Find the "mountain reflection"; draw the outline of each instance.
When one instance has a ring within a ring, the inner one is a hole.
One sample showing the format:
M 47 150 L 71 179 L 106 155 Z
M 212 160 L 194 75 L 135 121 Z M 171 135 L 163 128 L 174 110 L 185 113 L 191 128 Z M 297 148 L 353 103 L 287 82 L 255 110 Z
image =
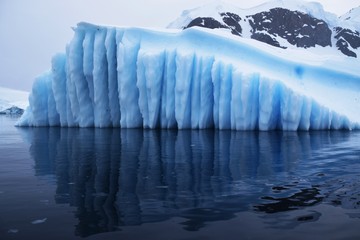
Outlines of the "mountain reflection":
M 69 204 L 76 207 L 75 215 L 78 220 L 76 235 L 85 236 L 103 232 L 119 230 L 123 226 L 162 221 L 175 217 L 186 219 L 183 223 L 184 228 L 190 231 L 198 230 L 210 222 L 234 218 L 237 212 L 253 210 L 268 212 L 277 212 L 275 198 L 269 197 L 271 191 L 284 189 L 267 187 L 263 182 L 270 182 L 274 179 L 286 181 L 288 176 L 296 172 L 301 161 L 309 158 L 319 149 L 337 141 L 341 142 L 348 138 L 348 132 L 319 132 L 315 133 L 303 132 L 245 132 L 202 130 L 196 131 L 121 129 L 38 128 L 21 128 L 20 132 L 31 144 L 29 151 L 35 162 L 35 175 L 56 175 L 56 203 Z M 278 211 L 293 209 L 297 206 L 309 206 L 299 204 L 300 196 L 304 191 L 317 202 L 321 200 L 317 194 L 309 195 L 303 187 L 296 193 L 292 192 L 287 201 L 285 197 L 280 198 L 287 203 L 286 207 L 280 204 Z M 264 199 L 271 199 L 270 204 L 264 203 Z M 337 134 L 336 139 L 330 136 Z

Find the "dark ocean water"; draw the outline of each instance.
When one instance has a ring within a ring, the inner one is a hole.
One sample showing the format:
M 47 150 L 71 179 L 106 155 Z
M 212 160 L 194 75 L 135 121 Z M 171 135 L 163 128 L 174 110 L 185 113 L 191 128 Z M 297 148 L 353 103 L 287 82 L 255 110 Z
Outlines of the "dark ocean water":
M 118 129 L 38 128 L 14 128 L 17 118 L 0 117 L 0 239 L 198 239 L 360 239 L 360 132 L 337 131 L 291 132 L 250 132 L 199 130 L 194 131 Z

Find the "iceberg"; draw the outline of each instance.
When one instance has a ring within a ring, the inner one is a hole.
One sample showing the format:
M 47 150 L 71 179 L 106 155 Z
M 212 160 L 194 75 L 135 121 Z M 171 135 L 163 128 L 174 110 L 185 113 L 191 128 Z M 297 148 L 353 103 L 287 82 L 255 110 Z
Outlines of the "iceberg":
M 237 38 L 221 31 L 196 28 L 190 28 L 183 31 L 99 26 L 87 23 L 79 23 L 74 30 L 74 37 L 66 48 L 66 52 L 55 55 L 52 60 L 52 69 L 35 79 L 29 101 L 29 106 L 17 123 L 17 126 L 30 126 L 93 127 L 150 128 L 204 129 L 208 128 L 242 130 L 258 130 L 265 131 L 274 130 L 295 131 L 299 130 L 360 129 L 360 75 L 358 71 L 359 62 L 342 61 L 306 54 L 300 51 L 279 49 L 248 39 Z

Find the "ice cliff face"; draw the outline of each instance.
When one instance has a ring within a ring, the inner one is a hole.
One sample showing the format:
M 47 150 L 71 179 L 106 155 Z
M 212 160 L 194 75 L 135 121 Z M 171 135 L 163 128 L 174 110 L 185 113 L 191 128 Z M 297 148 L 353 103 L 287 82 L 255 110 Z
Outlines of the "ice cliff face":
M 206 6 L 184 12 L 182 16 L 169 25 L 170 28 L 175 28 L 184 29 L 195 26 L 213 29 L 218 28 L 224 29 L 235 35 L 260 41 L 281 48 L 290 48 L 294 47 L 301 48 L 328 47 L 334 48 L 347 56 L 356 58 L 360 53 L 360 30 L 359 26 L 360 12 L 359 8 L 352 9 L 350 12 L 339 18 L 332 14 L 325 12 L 320 4 L 316 3 L 311 3 L 297 0 L 291 1 L 276 0 L 251 9 L 245 10 L 224 4 Z
M 337 62 L 311 56 L 307 58 L 296 52 L 289 56 L 288 50 L 276 48 L 250 40 L 230 36 L 204 29 L 189 29 L 182 31 L 158 31 L 145 29 L 104 27 L 81 23 L 74 30 L 74 37 L 67 47 L 66 54 L 57 54 L 52 61 L 52 69 L 36 79 L 29 99 L 30 105 L 17 124 L 19 126 L 106 127 L 139 128 L 159 128 L 200 129 L 207 128 L 249 130 L 267 130 L 354 129 L 359 128 L 360 116 L 360 77 L 357 73 L 357 63 L 344 60 Z M 313 64 L 307 64 L 310 58 Z M 328 69 L 329 64 L 335 69 Z

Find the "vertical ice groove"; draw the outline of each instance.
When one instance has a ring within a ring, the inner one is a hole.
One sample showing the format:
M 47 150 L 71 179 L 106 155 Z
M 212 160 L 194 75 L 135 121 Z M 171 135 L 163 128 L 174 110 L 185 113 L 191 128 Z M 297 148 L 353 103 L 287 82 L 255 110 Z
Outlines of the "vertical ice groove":
M 240 129 L 240 125 L 245 121 L 241 118 L 241 113 L 243 109 L 243 104 L 241 100 L 242 87 L 243 81 L 243 77 L 241 72 L 236 70 L 233 72 L 232 83 L 232 88 L 231 93 L 232 97 L 231 102 L 231 129 L 241 130 Z
M 231 129 L 231 100 L 232 78 L 232 66 L 229 64 L 223 64 L 220 70 L 220 83 L 219 104 L 219 129 Z
M 59 114 L 56 108 L 54 93 L 52 88 L 53 76 L 52 72 L 49 72 L 48 77 L 46 80 L 47 87 L 48 101 L 47 105 L 48 107 L 48 122 L 49 126 L 58 126 L 60 125 L 60 121 Z
M 200 101 L 200 84 L 201 80 L 202 62 L 202 58 L 197 56 L 195 52 L 193 63 L 193 69 L 191 85 L 191 90 L 190 94 L 191 100 L 191 107 L 190 105 L 191 111 L 190 109 L 191 115 L 191 128 L 194 129 L 198 129 L 199 127 L 199 121 Z
M 254 73 L 247 77 L 243 80 L 243 85 L 244 93 L 242 93 L 242 100 L 244 108 L 244 117 L 243 117 L 246 121 L 246 123 L 244 129 L 250 130 L 254 130 L 258 125 L 259 102 L 259 75 L 258 73 Z M 246 118 L 246 116 L 250 116 L 250 118 Z M 249 90 L 244 90 L 247 89 Z
M 219 113 L 220 109 L 219 108 L 220 88 L 220 74 L 221 62 L 220 62 L 217 60 L 215 60 L 211 71 L 211 75 L 213 87 L 213 120 L 215 128 L 218 129 L 219 127 Z
M 122 128 L 134 128 L 142 126 L 142 118 L 139 107 L 138 103 L 139 95 L 139 91 L 136 85 L 137 79 L 137 71 L 136 69 L 137 57 L 140 46 L 139 37 L 137 37 L 135 32 L 130 32 L 132 31 L 128 30 L 123 33 L 121 40 L 118 45 L 117 65 L 118 67 L 118 79 L 119 95 L 120 107 L 121 115 L 120 124 Z
M 82 34 L 78 31 L 76 31 L 74 37 L 69 46 L 67 54 L 68 62 L 67 60 L 68 66 L 67 65 L 68 73 L 68 80 L 67 91 L 68 89 L 70 107 L 67 108 L 71 110 L 67 117 L 74 120 L 72 122 L 71 120 L 72 126 L 79 126 L 79 117 L 80 109 L 75 82 L 75 80 L 73 74 L 77 74 L 76 70 L 74 70 L 74 68 L 72 60 L 74 53 L 74 49 L 82 48 L 81 47 L 81 42 L 82 38 L 81 36 Z M 71 117 L 68 117 L 70 113 Z
M 275 81 L 269 79 L 265 77 L 261 77 L 259 87 L 259 130 L 264 131 L 273 130 L 278 127 L 278 122 L 280 118 L 279 107 L 280 109 L 279 102 L 279 83 Z
M 207 57 L 203 57 L 202 60 L 201 69 L 200 82 L 199 117 L 199 128 L 201 129 L 213 127 L 213 101 L 214 103 L 213 96 L 213 86 L 211 74 L 212 68 L 214 62 L 214 58 L 209 56 Z
M 148 101 L 149 107 L 148 106 L 149 112 L 149 127 L 154 128 L 159 126 L 160 114 L 160 109 L 162 97 L 161 93 L 162 87 L 163 78 L 164 58 L 164 53 L 165 52 L 161 51 L 147 56 L 144 60 L 146 80 L 146 85 Z
M 325 120 L 326 128 L 327 129 L 331 129 L 332 122 L 333 118 L 333 113 L 329 108 L 328 111 L 328 118 L 326 122 Z
M 343 128 L 342 123 L 342 118 L 341 120 L 340 116 L 333 112 L 331 112 L 332 118 L 331 124 L 330 128 L 333 129 L 338 130 L 342 128 Z
M 53 74 L 52 88 L 54 93 L 54 97 L 57 111 L 59 113 L 60 121 L 60 126 L 67 126 L 67 101 L 66 80 L 67 82 L 66 75 L 66 55 L 64 54 L 56 54 L 52 59 L 52 76 Z
M 191 127 L 191 86 L 193 74 L 194 57 L 194 53 L 183 53 L 177 52 L 176 59 L 176 72 L 175 95 L 175 116 L 179 129 L 185 129 Z
M 91 100 L 89 94 L 89 90 L 88 85 L 86 79 L 84 75 L 83 66 L 83 57 L 84 51 L 83 46 L 83 42 L 85 35 L 84 29 L 78 29 L 75 33 L 74 38 L 70 45 L 69 57 L 70 78 L 74 85 L 75 86 L 76 98 L 78 105 L 79 113 L 73 108 L 73 113 L 78 121 L 79 127 L 89 127 L 93 126 L 94 122 L 93 108 Z
M 330 112 L 328 108 L 324 108 L 323 106 L 323 112 L 321 122 L 320 129 L 323 129 L 328 130 L 330 126 L 331 119 Z
M 167 94 L 167 66 L 168 56 L 168 52 L 169 51 L 165 50 L 164 55 L 163 78 L 162 83 L 161 94 L 160 113 L 160 128 L 164 129 L 167 128 L 168 123 L 168 119 L 166 117 L 166 113 L 167 97 L 166 92 Z
M 70 77 L 70 70 L 69 61 L 66 61 L 66 69 L 65 67 L 66 73 L 66 80 L 67 78 L 66 85 L 67 98 L 66 106 L 67 112 L 66 116 L 67 120 L 67 125 L 68 127 L 72 127 L 77 126 L 77 123 L 74 116 L 72 108 L 72 102 L 75 102 L 76 98 L 74 101 L 74 94 L 76 97 L 76 91 L 75 91 L 73 83 Z M 67 45 L 66 50 L 66 54 L 68 60 L 69 57 L 70 45 Z M 76 110 L 78 111 L 78 107 Z
M 161 128 L 172 128 L 176 127 L 175 110 L 175 94 L 176 72 L 176 60 L 175 62 L 176 54 L 176 50 L 170 50 L 165 52 L 165 56 L 164 71 L 163 75 L 164 77 L 162 88 L 163 88 L 162 92 L 161 111 Z
M 88 101 L 87 106 L 88 113 L 90 117 L 89 121 L 88 126 L 93 126 L 95 121 L 94 117 L 94 91 L 93 72 L 94 64 L 93 60 L 94 50 L 95 27 L 88 27 L 85 32 L 84 39 L 82 44 L 83 50 L 83 73 L 86 80 L 83 84 L 83 89 L 84 87 L 87 91 L 88 97 L 86 97 Z
M 94 89 L 94 123 L 96 127 L 109 127 L 112 125 L 111 121 L 111 117 L 109 105 L 108 88 L 108 66 L 106 54 L 105 44 L 106 32 L 107 34 L 106 28 L 97 28 L 95 35 L 94 48 L 94 67 L 93 71 Z
M 83 67 L 84 75 L 86 79 L 89 91 L 89 96 L 93 104 L 94 102 L 94 88 L 93 77 L 94 59 L 93 61 L 94 52 L 93 54 L 94 48 L 95 29 L 96 28 L 92 27 L 91 28 L 87 28 L 87 32 L 86 30 L 85 35 L 82 45 L 83 45 Z
M 108 88 L 109 102 L 110 110 L 112 125 L 114 127 L 120 127 L 120 110 L 118 92 L 117 72 L 116 39 L 116 28 L 109 28 L 106 37 L 105 41 L 106 53 L 108 65 Z
M 315 130 L 319 130 L 320 128 L 323 112 L 322 108 L 319 105 L 319 104 L 314 101 L 313 100 L 312 109 L 311 107 L 310 125 L 310 129 Z
M 259 75 L 254 73 L 250 74 L 248 73 L 244 73 L 238 69 L 233 72 L 232 98 L 231 103 L 231 123 L 232 129 L 241 130 L 253 130 L 257 128 L 259 101 L 258 93 L 259 85 Z
M 331 123 L 332 115 L 329 109 L 315 102 L 313 102 L 311 111 L 310 122 L 310 129 L 315 130 L 329 130 L 331 126 Z
M 353 129 L 359 129 L 360 127 L 360 125 L 358 124 L 352 123 L 347 117 L 341 116 L 342 125 L 342 129 L 352 130 Z
M 331 118 L 332 118 L 330 110 L 328 108 L 324 107 L 324 116 L 323 114 L 321 129 L 326 129 L 326 130 L 330 129 L 331 123 Z
M 301 117 L 303 100 L 302 97 L 290 89 L 289 89 L 282 85 L 281 90 L 281 97 L 280 106 L 281 118 L 282 130 L 296 131 L 298 128 L 300 123 Z
M 308 131 L 310 127 L 310 121 L 312 105 L 312 100 L 305 96 L 304 95 L 303 100 L 301 112 L 301 118 L 299 124 L 299 130 L 303 130 Z
M 249 126 L 245 123 L 251 118 L 251 114 L 245 113 L 247 105 L 257 104 L 254 102 L 246 102 L 242 100 L 247 98 L 251 93 L 246 81 L 247 76 L 242 72 L 234 68 L 232 79 L 231 100 L 231 128 L 238 130 L 249 130 Z M 250 101 L 253 99 L 249 99 Z
M 161 105 L 162 89 L 163 74 L 164 62 L 164 51 L 156 52 L 148 52 L 150 51 L 143 52 L 140 50 L 139 52 L 137 66 L 138 71 L 137 74 L 138 77 L 137 86 L 139 90 L 139 107 L 143 117 L 143 126 L 146 128 L 150 128 L 152 129 L 158 127 L 159 125 Z
M 40 127 L 41 126 L 47 126 L 49 125 L 48 116 L 48 85 L 47 83 L 50 73 L 47 72 L 40 76 L 36 78 L 33 85 L 31 94 L 29 98 L 29 104 L 31 108 L 33 117 L 33 121 L 30 126 Z
M 116 60 L 117 84 L 117 94 L 119 101 L 119 125 L 121 128 L 121 107 L 122 109 L 121 102 L 121 95 L 120 97 L 121 89 L 121 81 L 120 79 L 122 74 L 120 69 L 119 62 L 120 64 L 123 60 L 122 61 L 123 56 L 120 55 L 122 50 L 122 48 L 120 48 L 121 42 L 125 31 L 123 30 L 125 29 L 117 28 L 116 31 L 115 35 L 116 43 Z
M 142 115 L 143 121 L 143 127 L 145 128 L 149 128 L 149 110 L 147 101 L 148 97 L 147 98 L 146 81 L 146 77 L 144 59 L 144 55 L 147 53 L 140 50 L 138 55 L 137 66 L 137 87 L 139 90 L 139 100 L 138 98 L 139 109 Z
M 330 128 L 333 129 L 337 130 L 344 129 L 350 130 L 354 127 L 352 127 L 351 124 L 347 118 L 336 113 L 335 112 L 331 112 L 332 117 L 331 124 Z

